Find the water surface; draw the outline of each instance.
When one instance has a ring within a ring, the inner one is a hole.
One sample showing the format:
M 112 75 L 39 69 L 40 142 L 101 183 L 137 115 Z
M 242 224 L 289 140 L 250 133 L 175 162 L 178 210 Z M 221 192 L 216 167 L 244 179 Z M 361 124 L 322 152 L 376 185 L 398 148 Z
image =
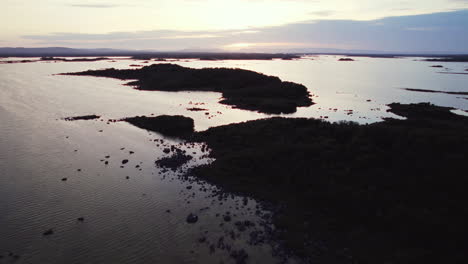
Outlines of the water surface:
M 168 138 L 156 133 L 150 133 L 123 122 L 107 124 L 107 120 L 142 115 L 179 114 L 194 118 L 197 131 L 208 127 L 269 117 L 269 115 L 236 109 L 218 103 L 221 94 L 206 92 L 162 92 L 133 90 L 121 80 L 83 76 L 63 76 L 55 74 L 103 68 L 131 68 L 131 64 L 146 65 L 141 61 L 127 60 L 88 62 L 44 62 L 0 65 L 0 255 L 4 256 L 0 263 L 13 261 L 8 252 L 19 256 L 18 263 L 206 263 L 233 262 L 229 252 L 244 249 L 252 263 L 280 261 L 272 255 L 277 246 L 268 244 L 249 245 L 249 232 L 254 230 L 265 231 L 259 224 L 264 220 L 255 213 L 258 208 L 255 200 L 249 198 L 245 207 L 243 197 L 234 196 L 222 201 L 209 195 L 217 187 L 180 180 L 174 172 L 164 172 L 155 166 L 154 161 L 166 155 L 162 150 L 167 146 L 181 144 L 180 140 Z M 387 112 L 386 104 L 394 102 L 409 103 L 427 102 L 459 109 L 458 114 L 468 109 L 468 100 L 456 95 L 410 92 L 400 88 L 409 88 L 467 92 L 468 75 L 440 74 L 440 71 L 462 72 L 468 67 L 467 63 L 439 63 L 450 69 L 430 68 L 434 63 L 421 61 L 417 58 L 384 59 L 380 58 L 358 58 L 353 62 L 338 62 L 339 56 L 317 56 L 290 61 L 281 60 L 265 61 L 204 61 L 190 60 L 173 62 L 188 67 L 234 67 L 248 69 L 279 77 L 284 80 L 302 83 L 309 89 L 316 104 L 287 116 L 323 118 L 331 121 L 348 120 L 364 123 L 381 121 L 381 117 L 396 117 Z M 197 158 L 188 165 L 192 166 L 208 162 L 199 146 L 181 146 Z M 62 118 L 89 114 L 102 115 L 100 120 L 67 122 Z M 247 220 L 257 223 L 255 229 L 242 232 L 236 230 L 234 221 Z M 200 221 L 189 225 L 185 220 L 188 213 L 197 213 Z M 186 109 L 195 106 L 209 111 L 191 112 Z M 226 223 L 222 217 L 229 212 L 233 220 Z M 41 235 L 48 229 L 53 229 L 54 234 L 50 236 Z M 78 222 L 77 217 L 85 217 L 85 222 Z M 122 165 L 122 159 L 128 159 L 129 163 Z M 233 239 L 229 233 L 234 230 L 236 235 Z M 219 243 L 221 236 L 225 242 Z

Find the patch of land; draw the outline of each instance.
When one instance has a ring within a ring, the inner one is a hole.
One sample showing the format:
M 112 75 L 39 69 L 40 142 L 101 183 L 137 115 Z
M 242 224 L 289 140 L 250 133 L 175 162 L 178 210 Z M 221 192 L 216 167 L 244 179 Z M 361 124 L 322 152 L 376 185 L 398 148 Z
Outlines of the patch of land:
M 468 62 L 468 55 L 455 55 L 451 56 L 441 56 L 443 57 L 425 59 L 424 61 L 439 62 Z
M 89 120 L 96 119 L 100 118 L 100 116 L 94 115 L 85 115 L 83 116 L 69 117 L 63 119 L 67 121 L 86 120 Z
M 445 91 L 433 90 L 425 89 L 407 88 L 403 88 L 404 90 L 416 92 L 436 93 L 440 93 L 456 95 L 468 95 L 468 92 L 457 92 Z
M 228 53 L 206 52 L 169 52 L 165 53 L 161 52 L 157 52 L 159 53 L 141 54 L 135 55 L 131 58 L 141 60 L 149 60 L 154 59 L 162 61 L 166 59 L 189 59 L 212 60 L 264 60 L 283 59 L 285 60 L 298 59 L 301 57 L 295 54 L 271 53 Z
M 149 117 L 143 116 L 127 118 L 122 120 L 140 128 L 160 133 L 166 136 L 177 137 L 186 137 L 190 135 L 194 132 L 194 123 L 193 119 L 187 117 L 181 116 L 177 116 L 161 115 L 163 116 Z
M 162 158 L 156 161 L 155 163 L 160 167 L 170 169 L 174 171 L 175 171 L 180 167 L 192 159 L 193 157 L 182 152 L 182 151 L 178 150 L 171 156 Z
M 467 75 L 468 73 L 461 72 L 463 73 L 455 72 L 439 72 L 437 73 L 448 74 L 454 74 L 463 75 Z
M 23 63 L 27 63 L 36 62 L 40 60 L 2 60 L 4 61 L 0 61 L 0 64 L 10 64 Z
M 240 69 L 214 68 L 192 69 L 173 64 L 154 64 L 140 69 L 118 69 L 90 70 L 82 72 L 68 73 L 64 73 L 64 75 L 91 76 L 115 78 L 125 80 L 137 80 L 127 83 L 141 90 L 170 91 L 204 91 L 221 92 L 224 98 L 220 103 L 229 105 L 238 108 L 272 114 L 287 113 L 295 113 L 298 107 L 305 107 L 313 104 L 306 86 L 290 82 L 282 81 L 277 77 L 266 75 L 252 71 Z
M 44 61 L 53 61 L 58 62 L 56 61 L 67 62 L 92 62 L 105 60 L 109 60 L 110 59 L 106 57 L 92 58 L 88 58 L 84 57 L 78 58 L 68 59 L 68 58 L 48 57 L 41 57 L 40 59 L 26 60 L 10 60 L 0 61 L 0 64 L 7 64 L 24 63 L 28 63 Z
M 92 62 L 97 61 L 108 60 L 110 59 L 106 57 L 92 58 L 79 58 L 69 59 L 65 58 L 49 57 L 41 57 L 40 61 L 54 61 L 73 62 Z
M 208 109 L 201 108 L 195 107 L 190 107 L 192 108 L 187 108 L 188 111 L 208 111 Z
M 468 242 L 468 215 L 466 187 L 468 183 L 466 171 L 468 140 L 468 118 L 451 113 L 451 109 L 427 104 L 390 104 L 391 112 L 407 117 L 407 120 L 388 119 L 384 122 L 367 125 L 360 125 L 349 122 L 331 123 L 319 120 L 299 118 L 295 119 L 273 118 L 211 128 L 206 131 L 195 133 L 192 140 L 206 142 L 212 150 L 210 155 L 216 159 L 212 164 L 194 169 L 193 174 L 232 191 L 252 195 L 263 200 L 274 202 L 280 209 L 274 216 L 274 222 L 278 232 L 278 238 L 296 253 L 315 263 L 463 263 Z
M 350 58 L 341 58 L 337 61 L 354 61 L 354 59 Z

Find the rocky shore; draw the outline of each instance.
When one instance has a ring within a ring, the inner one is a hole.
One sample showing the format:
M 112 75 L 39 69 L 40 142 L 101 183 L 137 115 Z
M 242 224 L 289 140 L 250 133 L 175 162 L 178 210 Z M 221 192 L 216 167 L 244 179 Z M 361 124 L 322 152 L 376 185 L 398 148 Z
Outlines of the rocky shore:
M 216 127 L 200 132 L 194 132 L 192 119 L 181 116 L 138 117 L 122 119 L 141 128 L 186 139 L 184 144 L 206 143 L 214 162 L 188 171 L 186 176 L 191 176 L 217 185 L 228 193 L 237 193 L 253 197 L 273 206 L 272 220 L 276 228 L 271 234 L 274 240 L 279 241 L 287 248 L 307 262 L 316 263 L 462 263 L 465 257 L 468 214 L 466 189 L 468 178 L 464 175 L 468 145 L 468 117 L 457 115 L 451 112 L 452 108 L 435 106 L 427 103 L 405 105 L 395 103 L 389 105 L 391 112 L 407 118 L 403 120 L 389 118 L 382 122 L 366 125 L 349 122 L 330 123 L 322 120 L 301 118 L 272 118 Z M 174 149 L 171 155 L 156 161 L 157 166 L 174 171 L 193 158 L 190 153 Z M 186 219 L 192 224 L 198 220 L 195 215 Z
M 468 183 L 464 166 L 468 160 L 465 154 L 468 147 L 468 118 L 451 113 L 449 108 L 439 107 L 428 104 L 405 105 L 391 104 L 391 112 L 407 117 L 406 120 L 389 119 L 383 122 L 369 125 L 360 125 L 348 122 L 330 123 L 321 120 L 273 118 L 211 128 L 206 131 L 194 134 L 193 140 L 207 143 L 215 160 L 212 164 L 194 169 L 193 174 L 235 192 L 245 193 L 278 205 L 283 209 L 274 215 L 274 222 L 279 231 L 278 239 L 284 241 L 289 248 L 311 262 L 322 263 L 462 263 L 468 241 L 465 235 L 468 231 L 466 225 L 468 210 L 465 205 L 468 200 L 465 189 Z

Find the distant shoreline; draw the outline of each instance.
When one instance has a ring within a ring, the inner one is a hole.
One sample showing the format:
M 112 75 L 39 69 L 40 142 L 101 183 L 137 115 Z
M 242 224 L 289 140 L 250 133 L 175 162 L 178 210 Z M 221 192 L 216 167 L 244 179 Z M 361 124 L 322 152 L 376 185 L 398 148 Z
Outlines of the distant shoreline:
M 153 58 L 170 59 L 196 59 L 219 60 L 250 60 L 295 59 L 306 56 L 330 55 L 356 57 L 389 58 L 410 57 L 437 58 L 441 58 L 435 61 L 458 61 L 467 62 L 468 54 L 430 53 L 404 53 L 392 52 L 388 53 L 376 52 L 298 52 L 271 53 L 251 52 L 233 52 L 211 51 L 171 51 L 167 52 L 155 51 L 151 51 L 100 49 L 82 49 L 60 48 L 5 48 L 0 47 L 0 57 L 57 57 L 114 57 L 118 56 L 129 57 L 136 59 L 149 59 Z

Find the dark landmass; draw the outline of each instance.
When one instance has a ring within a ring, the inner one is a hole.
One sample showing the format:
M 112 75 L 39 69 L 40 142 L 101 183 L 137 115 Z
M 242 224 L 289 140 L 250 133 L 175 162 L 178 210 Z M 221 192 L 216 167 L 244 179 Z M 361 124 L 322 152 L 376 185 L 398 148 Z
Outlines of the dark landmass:
M 354 61 L 354 59 L 350 58 L 340 58 L 339 61 Z
M 270 76 L 255 72 L 241 69 L 215 68 L 192 69 L 173 64 L 155 64 L 139 69 L 129 69 L 119 70 L 114 68 L 101 70 L 90 70 L 82 72 L 70 73 L 64 73 L 64 75 L 93 76 L 115 78 L 125 80 L 137 80 L 127 83 L 141 90 L 174 91 L 204 91 L 221 92 L 224 98 L 220 103 L 224 104 L 231 105 L 237 108 L 274 114 L 285 113 L 294 113 L 298 107 L 303 107 L 313 105 L 312 101 L 306 87 L 302 85 L 290 82 L 281 81 L 278 77 Z
M 191 107 L 193 108 L 187 108 L 188 111 L 208 111 L 208 109 L 201 108 L 195 107 Z
M 452 94 L 455 95 L 468 95 L 468 92 L 457 92 L 443 91 L 433 90 L 423 89 L 407 88 L 403 88 L 404 90 L 418 92 L 436 93 Z
M 171 170 L 175 171 L 180 167 L 189 161 L 194 157 L 187 155 L 178 149 L 177 150 L 173 155 L 169 157 L 165 157 L 160 159 L 155 162 L 159 167 L 171 169 Z
M 68 59 L 64 58 L 48 57 L 41 57 L 40 61 L 54 61 L 73 62 L 92 62 L 97 61 L 108 60 L 110 59 L 106 57 L 92 58 L 82 58 Z
M 443 65 L 433 65 L 429 67 L 438 68 L 443 68 Z
M 78 49 L 58 47 L 38 48 L 4 48 L 0 47 L 0 57 L 53 57 L 90 57 L 113 56 L 121 56 L 132 57 L 139 60 L 141 59 L 145 60 L 154 59 L 162 61 L 166 59 L 190 59 L 213 60 L 261 60 L 284 59 L 293 59 L 300 58 L 300 55 L 291 53 L 243 53 L 221 52 L 207 52 L 185 51 L 161 52 L 156 51 L 134 50 L 100 49 Z
M 148 130 L 157 132 L 167 136 L 176 137 L 185 137 L 191 135 L 194 131 L 194 123 L 193 119 L 187 117 L 181 116 L 175 116 L 161 115 L 163 116 L 151 117 L 147 117 L 145 116 L 126 118 L 122 120 L 125 121 L 135 126 Z
M 31 48 L 22 48 L 18 47 L 14 48 L 10 47 L 0 47 L 0 57 L 49 57 L 53 56 L 64 57 L 81 57 L 116 56 L 131 56 L 138 53 L 138 51 L 134 51 L 111 49 L 79 49 L 60 47 Z M 125 55 L 130 53 L 133 55 Z
M 0 64 L 8 64 L 23 63 L 27 63 L 36 62 L 40 60 L 6 60 L 4 61 L 0 61 Z
M 41 57 L 40 59 L 30 60 L 12 60 L 0 61 L 0 64 L 5 64 L 24 63 L 28 63 L 44 61 L 51 61 L 58 62 L 56 61 L 67 62 L 92 62 L 105 60 L 109 60 L 110 59 L 106 57 L 92 58 L 85 58 L 87 57 L 79 58 L 75 58 L 71 59 L 52 57 Z
M 85 115 L 85 116 L 69 117 L 63 119 L 67 121 L 86 120 L 89 120 L 96 119 L 100 118 L 100 116 L 94 115 Z
M 402 55 L 383 54 L 338 54 L 341 55 L 345 55 L 351 57 L 360 57 L 377 58 L 394 58 L 407 57 Z
M 432 58 L 426 59 L 423 61 L 440 62 L 468 62 L 468 55 L 454 55 L 452 56 L 445 56 L 437 58 Z
M 162 59 L 190 59 L 223 60 L 241 60 L 256 59 L 260 60 L 281 59 L 293 59 L 298 58 L 303 55 L 333 55 L 355 57 L 386 58 L 412 57 L 441 58 L 445 58 L 468 57 L 466 54 L 450 54 L 441 52 L 437 53 L 397 53 L 373 51 L 343 50 L 322 50 L 318 52 L 300 52 L 274 53 L 248 53 L 209 51 L 179 51 L 163 52 L 143 50 L 97 49 L 77 49 L 61 47 L 31 48 L 22 48 L 0 47 L 0 57 L 42 57 L 46 56 L 67 57 L 89 57 L 112 56 L 121 56 L 130 57 L 135 56 L 136 59 L 147 58 Z
M 466 188 L 468 181 L 466 170 L 468 142 L 468 118 L 451 113 L 448 108 L 423 103 L 410 105 L 390 104 L 391 112 L 407 117 L 406 120 L 388 119 L 384 122 L 366 125 L 347 122 L 333 123 L 312 119 L 273 118 L 211 128 L 206 131 L 195 133 L 192 140 L 207 143 L 212 150 L 210 155 L 216 159 L 212 164 L 194 169 L 193 174 L 232 191 L 252 195 L 263 200 L 276 203 L 280 209 L 274 216 L 274 223 L 278 231 L 278 239 L 284 241 L 290 249 L 314 263 L 463 263 L 466 259 L 466 249 L 468 245 L 468 213 Z
M 452 72 L 439 72 L 437 73 L 448 74 L 454 74 L 463 75 L 467 75 L 468 73 L 464 73 Z
M 203 52 L 169 52 L 165 53 L 161 52 L 154 52 L 156 53 L 143 54 L 139 54 L 132 57 L 133 59 L 144 60 L 149 60 L 154 59 L 158 60 L 171 59 L 189 59 L 212 60 L 265 60 L 282 59 L 286 60 L 297 59 L 301 56 L 294 54 L 272 53 L 235 53 Z

